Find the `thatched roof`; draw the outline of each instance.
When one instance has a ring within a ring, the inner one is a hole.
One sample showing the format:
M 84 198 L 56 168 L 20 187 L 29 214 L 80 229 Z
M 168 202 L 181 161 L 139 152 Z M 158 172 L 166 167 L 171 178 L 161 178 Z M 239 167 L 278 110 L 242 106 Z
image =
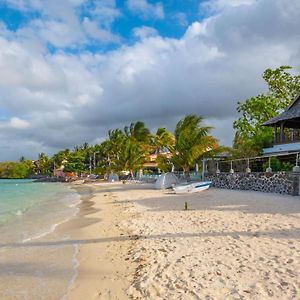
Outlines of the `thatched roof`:
M 291 126 L 291 128 L 299 128 L 300 126 L 300 92 L 298 95 L 292 102 L 286 110 L 277 116 L 263 123 L 264 126 L 272 126 L 282 122 L 283 121 L 287 121 L 286 124 L 287 127 Z

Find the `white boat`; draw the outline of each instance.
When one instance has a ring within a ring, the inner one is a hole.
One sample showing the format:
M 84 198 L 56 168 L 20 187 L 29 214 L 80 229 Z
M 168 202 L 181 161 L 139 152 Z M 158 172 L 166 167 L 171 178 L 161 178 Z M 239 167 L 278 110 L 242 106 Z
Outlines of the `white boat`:
M 198 192 L 203 191 L 209 188 L 212 182 L 210 181 L 203 181 L 201 182 L 196 182 L 188 184 L 175 186 L 173 189 L 177 194 L 180 193 L 194 193 Z

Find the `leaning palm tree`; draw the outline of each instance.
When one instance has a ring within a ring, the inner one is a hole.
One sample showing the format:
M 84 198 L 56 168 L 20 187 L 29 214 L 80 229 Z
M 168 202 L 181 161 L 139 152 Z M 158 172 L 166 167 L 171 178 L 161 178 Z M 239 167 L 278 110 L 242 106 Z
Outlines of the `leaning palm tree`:
M 150 130 L 147 128 L 145 126 L 144 122 L 138 121 L 135 123 L 131 123 L 130 126 L 126 126 L 124 129 L 124 132 L 126 136 L 135 141 L 145 145 L 145 144 L 149 144 L 151 136 L 150 134 Z
M 217 140 L 208 134 L 212 128 L 207 126 L 202 126 L 202 122 L 203 118 L 201 116 L 193 115 L 188 115 L 177 123 L 175 131 L 175 145 L 172 151 L 172 160 L 174 164 L 182 168 L 184 172 L 185 177 L 190 181 L 190 167 L 194 165 L 199 158 L 207 153 L 213 149 L 218 147 Z

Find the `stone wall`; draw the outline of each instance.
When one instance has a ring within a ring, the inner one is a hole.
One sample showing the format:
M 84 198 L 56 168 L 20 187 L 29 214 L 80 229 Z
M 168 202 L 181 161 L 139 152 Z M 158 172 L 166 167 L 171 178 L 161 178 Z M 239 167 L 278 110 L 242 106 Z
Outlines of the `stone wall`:
M 278 173 L 237 173 L 231 174 L 227 173 L 223 173 L 216 175 L 209 175 L 205 176 L 205 180 L 211 180 L 214 187 L 229 189 L 248 190 L 275 193 L 294 195 L 298 195 L 299 189 L 299 174 L 295 173 L 286 172 L 282 172 Z

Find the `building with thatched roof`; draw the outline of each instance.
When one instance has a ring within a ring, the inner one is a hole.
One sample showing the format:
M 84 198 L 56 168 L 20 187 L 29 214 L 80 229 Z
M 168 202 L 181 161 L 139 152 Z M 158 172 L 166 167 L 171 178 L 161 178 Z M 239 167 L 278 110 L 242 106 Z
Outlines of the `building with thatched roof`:
M 274 146 L 270 148 L 266 148 L 263 150 L 265 154 L 297 152 L 300 151 L 300 94 L 295 98 L 295 99 L 289 106 L 286 110 L 277 116 L 263 123 L 264 126 L 270 126 L 274 127 Z

